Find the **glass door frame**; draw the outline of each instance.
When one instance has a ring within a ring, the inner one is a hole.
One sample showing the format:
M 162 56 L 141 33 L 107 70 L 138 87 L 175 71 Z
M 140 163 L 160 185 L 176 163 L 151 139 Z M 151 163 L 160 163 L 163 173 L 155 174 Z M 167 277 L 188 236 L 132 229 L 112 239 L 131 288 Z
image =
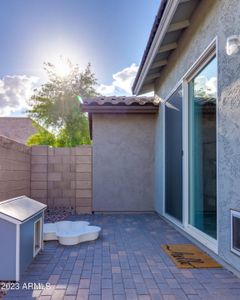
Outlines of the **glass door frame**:
M 164 103 L 162 103 L 163 117 L 163 193 L 163 216 L 204 245 L 214 252 L 218 254 L 218 240 L 211 237 L 189 224 L 189 83 L 198 72 L 211 61 L 214 56 L 216 56 L 217 66 L 218 68 L 218 42 L 216 36 L 201 55 L 183 76 L 165 99 Z M 165 104 L 180 86 L 182 84 L 182 91 L 183 95 L 182 100 L 182 144 L 183 150 L 182 173 L 182 181 L 183 185 L 182 190 L 182 204 L 183 206 L 182 223 L 165 212 L 165 206 L 166 195 L 165 190 L 165 136 Z M 216 103 L 216 182 L 216 201 L 217 217 L 218 215 L 218 145 L 218 137 L 217 133 L 218 127 L 218 94 L 217 92 Z M 217 232 L 218 234 L 218 217 L 217 219 Z M 218 73 L 217 75 L 217 84 L 218 82 Z
M 184 200 L 183 195 L 184 197 L 183 189 L 182 192 L 182 222 L 168 213 L 166 211 L 166 104 L 174 94 L 181 86 L 182 88 L 182 94 L 183 92 L 183 84 L 181 80 L 174 88 L 167 97 L 163 104 L 162 102 L 163 118 L 163 168 L 163 215 L 173 223 L 179 227 L 183 228 L 184 216 Z M 183 95 L 181 100 L 182 102 L 182 131 L 183 129 L 183 118 L 184 102 Z M 182 158 L 182 184 L 183 182 L 183 175 L 184 171 L 183 160 L 183 155 Z M 183 133 L 182 135 L 182 148 L 183 146 Z
M 212 42 L 197 61 L 187 73 L 183 79 L 183 118 L 184 122 L 183 127 L 183 136 L 184 160 L 183 188 L 184 200 L 184 225 L 185 231 L 191 235 L 209 248 L 216 253 L 218 253 L 218 240 L 211 237 L 195 227 L 190 224 L 189 216 L 190 206 L 189 198 L 190 182 L 189 161 L 190 157 L 189 148 L 189 134 L 190 130 L 189 111 L 189 84 L 194 77 L 216 56 L 217 64 L 218 67 L 217 46 L 217 39 L 215 38 Z M 216 203 L 217 217 L 218 215 L 218 151 L 218 138 L 217 134 L 218 124 L 218 96 L 216 99 L 216 183 Z M 217 230 L 218 232 L 218 218 L 216 221 Z

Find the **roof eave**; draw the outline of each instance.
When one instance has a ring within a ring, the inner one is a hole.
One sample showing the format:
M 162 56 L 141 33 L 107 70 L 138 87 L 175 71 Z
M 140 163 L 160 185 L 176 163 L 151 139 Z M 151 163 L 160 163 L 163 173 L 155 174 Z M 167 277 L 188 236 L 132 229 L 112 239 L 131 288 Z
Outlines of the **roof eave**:
M 106 105 L 95 105 L 81 104 L 81 111 L 85 113 L 109 113 L 116 114 L 122 113 L 126 114 L 137 113 L 144 113 L 142 114 L 151 113 L 157 113 L 159 108 L 158 105 L 110 105 L 112 104 Z
M 159 106 L 157 105 L 150 105 L 146 106 L 142 105 L 133 106 L 123 105 L 119 106 L 115 105 L 108 104 L 110 105 L 91 105 L 81 103 L 81 112 L 86 113 L 88 113 L 89 127 L 90 137 L 92 141 L 93 136 L 92 135 L 92 115 L 95 114 L 155 114 L 159 111 Z
M 133 85 L 132 91 L 134 95 L 138 95 L 142 93 L 142 90 L 144 81 L 156 55 L 160 45 L 161 44 L 170 24 L 172 19 L 181 0 L 166 0 L 161 3 L 161 6 L 165 4 L 166 3 L 162 16 L 155 35 L 152 42 L 149 50 L 145 59 L 143 66 L 141 67 L 140 68 Z M 148 90 L 148 92 L 153 90 L 154 89 L 154 85 L 152 85 L 151 89 Z

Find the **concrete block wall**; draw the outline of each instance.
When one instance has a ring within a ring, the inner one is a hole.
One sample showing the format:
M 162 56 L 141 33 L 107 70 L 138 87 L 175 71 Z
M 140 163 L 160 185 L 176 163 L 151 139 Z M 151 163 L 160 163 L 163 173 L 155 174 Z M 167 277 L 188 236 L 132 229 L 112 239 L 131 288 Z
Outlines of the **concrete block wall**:
M 82 147 L 75 148 L 75 152 L 76 180 L 75 185 L 76 183 L 76 212 L 79 213 L 88 213 L 92 211 L 92 150 L 91 146 L 80 146 Z
M 51 207 L 61 207 L 67 206 L 75 208 L 75 148 L 48 148 L 48 201 L 48 205 Z
M 14 141 L 0 135 L 0 201 L 6 200 L 10 198 L 16 197 L 22 195 L 30 196 L 30 175 L 31 149 L 28 147 L 15 141 Z
M 47 202 L 48 196 L 48 146 L 33 146 L 31 152 L 32 156 L 31 157 L 31 196 L 32 198 L 45 204 L 48 204 L 48 200 Z
M 78 213 L 90 213 L 92 210 L 92 151 L 91 146 L 81 146 L 74 148 L 51 148 L 47 146 L 34 146 L 32 149 L 31 174 L 31 197 L 46 204 L 51 208 L 66 207 L 71 207 Z
M 23 195 L 27 195 L 40 202 L 47 204 L 49 208 L 71 208 L 77 213 L 92 213 L 92 150 L 91 146 L 81 146 L 74 148 L 53 148 L 46 146 L 33 146 L 31 148 L 5 137 L 0 136 L 0 201 Z

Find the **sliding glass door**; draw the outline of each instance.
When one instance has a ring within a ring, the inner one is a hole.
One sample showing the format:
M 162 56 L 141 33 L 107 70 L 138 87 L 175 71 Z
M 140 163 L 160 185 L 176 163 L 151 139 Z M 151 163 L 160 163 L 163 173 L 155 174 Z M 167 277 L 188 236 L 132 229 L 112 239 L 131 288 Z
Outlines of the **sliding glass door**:
M 189 223 L 196 228 L 215 239 L 217 238 L 216 222 L 217 208 L 216 185 L 216 106 L 217 84 L 217 66 L 216 57 L 213 57 L 199 72 L 189 83 Z
M 165 213 L 176 219 L 182 223 L 182 86 L 180 86 L 173 94 L 168 100 L 165 105 Z

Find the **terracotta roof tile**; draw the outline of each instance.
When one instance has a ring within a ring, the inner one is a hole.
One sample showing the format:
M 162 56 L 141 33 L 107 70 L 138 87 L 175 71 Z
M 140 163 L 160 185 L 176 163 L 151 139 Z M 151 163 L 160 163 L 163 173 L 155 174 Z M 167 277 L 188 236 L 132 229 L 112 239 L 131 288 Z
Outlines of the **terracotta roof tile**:
M 159 104 L 159 102 L 157 98 L 153 97 L 139 97 L 131 96 L 127 97 L 123 96 L 122 97 L 108 96 L 105 97 L 103 96 L 99 97 L 96 97 L 82 100 L 84 101 L 82 102 L 87 105 L 104 105 L 108 104 L 113 105 L 138 105 L 152 104 L 156 106 L 160 105 Z

